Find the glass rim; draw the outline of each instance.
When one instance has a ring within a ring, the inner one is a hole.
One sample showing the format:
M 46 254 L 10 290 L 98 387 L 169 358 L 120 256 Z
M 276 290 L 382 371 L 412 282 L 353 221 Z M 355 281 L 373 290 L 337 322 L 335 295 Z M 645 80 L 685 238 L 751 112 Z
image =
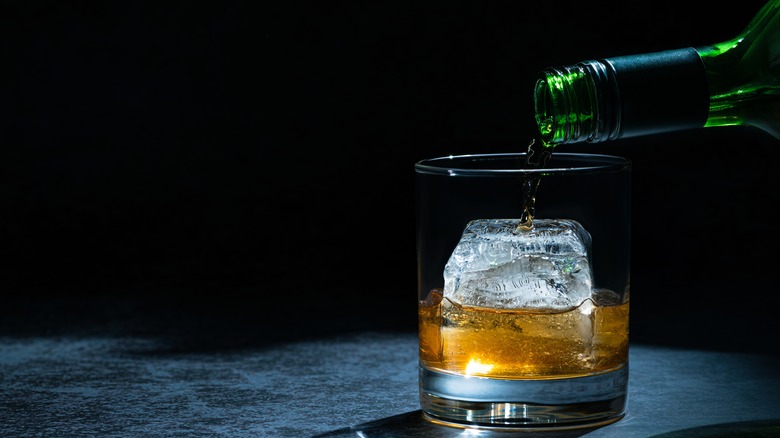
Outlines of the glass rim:
M 564 159 L 564 163 L 557 162 L 552 166 L 537 168 L 510 168 L 506 167 L 486 168 L 477 168 L 463 165 L 467 163 L 498 161 L 510 159 L 515 160 L 526 157 L 527 152 L 515 153 L 469 154 L 443 156 L 423 159 L 416 162 L 414 166 L 417 173 L 451 176 L 511 176 L 533 174 L 574 174 L 618 172 L 630 169 L 632 163 L 629 158 L 614 155 L 591 153 L 553 153 L 552 161 Z M 573 164 L 566 166 L 566 161 Z

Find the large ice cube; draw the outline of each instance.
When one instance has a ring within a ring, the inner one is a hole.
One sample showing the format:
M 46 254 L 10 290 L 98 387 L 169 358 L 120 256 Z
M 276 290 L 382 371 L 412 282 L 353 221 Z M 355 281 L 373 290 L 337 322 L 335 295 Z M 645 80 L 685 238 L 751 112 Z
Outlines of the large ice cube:
M 590 265 L 591 236 L 577 221 L 564 219 L 534 219 L 532 230 L 517 230 L 518 219 L 478 219 L 468 223 L 444 270 L 444 298 L 462 305 L 502 309 L 530 308 L 563 309 L 575 307 L 591 296 L 592 280 Z

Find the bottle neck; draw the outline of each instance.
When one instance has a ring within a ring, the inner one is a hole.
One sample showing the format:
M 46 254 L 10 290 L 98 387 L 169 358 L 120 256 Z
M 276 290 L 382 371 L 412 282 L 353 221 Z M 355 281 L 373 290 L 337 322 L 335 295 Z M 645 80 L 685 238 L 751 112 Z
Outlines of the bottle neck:
M 707 119 L 709 107 L 709 93 L 706 73 L 701 58 L 694 48 L 609 58 L 595 61 L 584 61 L 571 66 L 549 68 L 543 71 L 536 84 L 534 92 L 535 118 L 544 144 L 548 146 L 567 143 L 596 142 L 703 127 Z

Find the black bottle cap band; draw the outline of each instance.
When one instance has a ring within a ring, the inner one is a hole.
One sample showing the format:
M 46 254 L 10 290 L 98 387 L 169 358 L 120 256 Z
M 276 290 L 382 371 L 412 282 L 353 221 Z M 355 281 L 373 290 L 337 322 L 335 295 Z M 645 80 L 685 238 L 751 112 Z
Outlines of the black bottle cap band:
M 601 61 L 607 65 L 614 80 L 619 94 L 617 98 L 620 103 L 620 131 L 615 138 L 622 138 L 703 127 L 707 119 L 709 111 L 709 89 L 703 62 L 697 51 L 693 47 L 660 52 L 609 58 Z

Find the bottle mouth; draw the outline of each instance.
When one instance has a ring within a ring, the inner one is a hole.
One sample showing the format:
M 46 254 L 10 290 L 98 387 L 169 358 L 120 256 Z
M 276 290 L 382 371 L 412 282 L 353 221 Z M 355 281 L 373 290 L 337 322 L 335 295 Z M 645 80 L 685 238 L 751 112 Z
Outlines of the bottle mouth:
M 555 116 L 556 112 L 552 92 L 546 74 L 542 74 L 544 75 L 536 81 L 534 92 L 534 100 L 535 118 L 541 142 L 544 147 L 549 147 L 554 146 L 556 138 L 556 125 Z
M 579 65 L 547 69 L 541 73 L 541 77 L 537 81 L 534 92 L 535 117 L 542 144 L 546 147 L 552 147 L 558 144 L 592 141 L 593 120 L 597 115 L 597 103 L 591 98 L 594 88 L 589 77 L 589 72 Z
M 583 142 L 599 142 L 610 138 L 610 124 L 614 114 L 611 102 L 600 102 L 599 95 L 603 99 L 609 97 L 603 95 L 601 89 L 611 78 L 604 64 L 597 61 L 585 61 L 574 65 L 550 68 L 542 72 L 535 85 L 534 96 L 535 116 L 538 130 L 543 144 L 548 147 L 559 144 Z

